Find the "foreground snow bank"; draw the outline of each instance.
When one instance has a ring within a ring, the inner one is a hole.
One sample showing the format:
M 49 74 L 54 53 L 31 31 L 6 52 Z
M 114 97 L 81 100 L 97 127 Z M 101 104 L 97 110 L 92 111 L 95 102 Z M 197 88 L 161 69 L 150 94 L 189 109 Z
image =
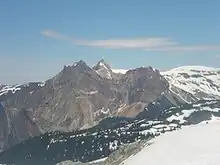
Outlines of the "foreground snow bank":
M 126 165 L 184 165 L 219 165 L 220 159 L 220 145 L 219 141 L 220 137 L 220 122 L 216 121 L 205 125 L 205 123 L 193 126 L 184 127 L 180 130 L 173 132 L 166 133 L 152 140 L 150 146 L 147 146 L 137 154 L 130 157 L 121 164 Z

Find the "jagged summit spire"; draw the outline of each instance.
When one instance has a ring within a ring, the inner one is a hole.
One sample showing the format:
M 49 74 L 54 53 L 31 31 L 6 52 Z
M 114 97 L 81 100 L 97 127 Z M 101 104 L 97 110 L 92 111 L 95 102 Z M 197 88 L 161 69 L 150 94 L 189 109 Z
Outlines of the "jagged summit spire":
M 87 64 L 82 60 L 81 60 L 78 62 L 76 63 L 80 65 L 81 64 L 85 65 L 83 64 Z
M 104 59 L 103 58 L 92 68 L 102 77 L 106 77 L 104 78 L 112 79 L 112 71 L 110 65 L 106 63 Z
M 109 64 L 102 58 L 97 64 L 97 65 L 92 68 L 96 70 L 97 70 L 102 68 L 107 70 L 111 70 L 111 68 Z

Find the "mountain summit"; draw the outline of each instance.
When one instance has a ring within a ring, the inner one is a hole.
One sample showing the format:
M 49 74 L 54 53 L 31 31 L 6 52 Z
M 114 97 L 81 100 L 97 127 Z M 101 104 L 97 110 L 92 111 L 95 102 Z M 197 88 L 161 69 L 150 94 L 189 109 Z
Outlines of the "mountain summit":
M 97 63 L 98 64 L 93 67 L 93 68 L 100 76 L 108 79 L 112 79 L 112 75 L 113 73 L 109 64 L 108 64 L 102 59 Z

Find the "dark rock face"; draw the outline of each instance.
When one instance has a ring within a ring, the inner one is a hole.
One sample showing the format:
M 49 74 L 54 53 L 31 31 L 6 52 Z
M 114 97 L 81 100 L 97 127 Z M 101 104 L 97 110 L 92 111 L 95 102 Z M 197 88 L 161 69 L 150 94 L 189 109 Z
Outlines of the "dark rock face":
M 150 103 L 158 99 L 161 95 L 163 93 L 168 91 L 168 83 L 160 74 L 157 70 L 152 69 L 151 67 L 145 68 L 139 68 L 129 71 L 123 75 L 118 75 L 112 72 L 110 67 L 102 59 L 92 70 L 84 61 L 80 61 L 71 66 L 65 66 L 62 71 L 52 78 L 46 81 L 45 84 L 31 83 L 22 87 L 16 85 L 16 91 L 9 92 L 0 96 L 1 101 L 7 115 L 8 124 L 14 126 L 16 134 L 20 133 L 16 138 L 12 138 L 10 144 L 16 144 L 16 143 L 26 139 L 31 135 L 38 135 L 42 133 L 53 131 L 59 131 L 66 132 L 94 126 L 101 120 L 107 117 L 112 116 L 136 117 Z M 111 78 L 106 77 L 99 71 L 104 69 L 107 71 Z M 20 130 L 23 126 L 26 130 Z M 10 115 L 15 112 L 16 115 Z

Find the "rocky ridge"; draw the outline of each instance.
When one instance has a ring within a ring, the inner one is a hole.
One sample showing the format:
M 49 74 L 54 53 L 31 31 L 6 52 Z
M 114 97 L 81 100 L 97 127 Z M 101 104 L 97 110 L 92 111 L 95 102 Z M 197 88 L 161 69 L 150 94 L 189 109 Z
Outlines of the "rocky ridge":
M 69 132 L 75 130 L 88 128 L 93 126 L 106 117 L 115 116 L 136 117 L 139 113 L 143 111 L 148 104 L 158 99 L 161 95 L 163 93 L 167 92 L 169 85 L 167 81 L 162 77 L 158 71 L 150 67 L 143 68 L 139 68 L 128 71 L 124 74 L 114 73 L 109 66 L 102 59 L 95 67 L 91 68 L 84 61 L 80 61 L 70 66 L 64 66 L 62 71 L 52 78 L 42 83 L 30 83 L 27 85 L 19 85 L 11 87 L 2 87 L 0 99 L 6 118 L 1 121 L 7 130 L 15 130 L 17 131 L 12 131 L 15 138 L 9 141 L 10 133 L 4 135 L 4 139 L 1 143 L 5 143 L 4 146 L 10 146 L 27 139 L 27 138 L 51 131 L 56 131 Z M 24 131 L 18 131 L 24 126 Z M 105 77 L 106 73 L 111 76 Z

